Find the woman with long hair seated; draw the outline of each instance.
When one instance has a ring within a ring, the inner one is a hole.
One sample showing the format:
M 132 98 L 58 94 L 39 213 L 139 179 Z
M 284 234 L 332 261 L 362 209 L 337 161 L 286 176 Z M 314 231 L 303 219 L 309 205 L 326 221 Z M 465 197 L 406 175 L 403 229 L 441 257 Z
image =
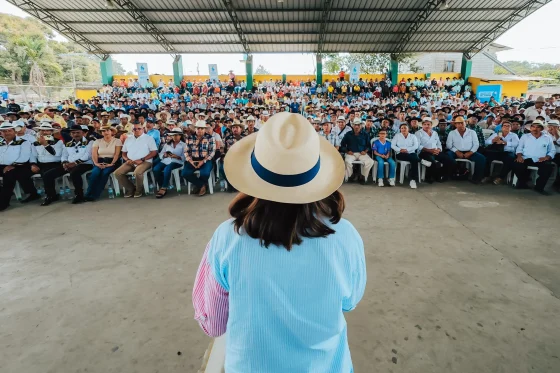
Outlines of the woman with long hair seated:
M 121 150 L 123 145 L 120 139 L 114 137 L 117 132 L 116 128 L 108 125 L 100 128 L 103 137 L 94 141 L 92 148 L 92 158 L 94 165 L 88 180 L 88 188 L 84 197 L 85 201 L 94 201 L 99 198 L 106 185 L 111 173 L 113 173 L 119 165 L 119 161 L 121 154 Z
M 229 206 L 230 219 L 219 226 L 206 247 L 196 278 L 193 293 L 195 317 L 206 334 L 216 336 L 226 333 L 225 372 L 298 373 L 302 372 L 349 373 L 353 371 L 344 313 L 354 309 L 363 296 L 366 282 L 366 272 L 363 242 L 359 234 L 350 222 L 342 218 L 345 205 L 343 196 L 338 190 L 344 179 L 345 165 L 337 150 L 326 140 L 318 135 L 302 115 L 284 112 L 273 115 L 261 130 L 242 139 L 232 146 L 225 157 L 224 168 L 229 181 L 240 193 Z
M 160 189 L 156 195 L 156 198 L 162 198 L 167 194 L 173 169 L 182 167 L 185 161 L 185 157 L 184 153 L 185 143 L 183 140 L 183 133 L 181 128 L 176 127 L 167 133 L 167 140 L 159 154 L 161 161 L 153 167 L 153 172 Z

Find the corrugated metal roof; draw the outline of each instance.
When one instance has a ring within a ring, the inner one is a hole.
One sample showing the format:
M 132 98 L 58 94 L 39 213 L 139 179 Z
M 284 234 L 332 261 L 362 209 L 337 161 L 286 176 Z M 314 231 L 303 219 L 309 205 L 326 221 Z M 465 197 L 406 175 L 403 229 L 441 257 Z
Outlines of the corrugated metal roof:
M 447 9 L 431 9 L 426 18 L 409 38 L 403 37 L 430 3 L 426 0 L 333 0 L 325 13 L 325 0 L 230 0 L 239 23 L 237 28 L 223 0 L 134 0 L 133 4 L 173 47 L 176 53 L 243 53 L 245 50 L 238 31 L 242 33 L 250 52 L 318 52 L 321 43 L 323 52 L 394 52 L 400 45 L 402 53 L 426 51 L 435 52 L 458 51 L 469 52 L 486 34 L 496 39 L 502 31 L 493 33 L 501 22 L 510 18 L 520 9 L 525 8 L 533 11 L 552 0 L 533 1 L 529 0 L 449 0 Z M 121 0 L 113 0 L 114 8 L 106 8 L 106 2 L 101 0 L 35 0 L 28 2 L 9 0 L 25 10 L 34 7 L 42 12 L 40 16 L 51 15 L 64 24 L 60 31 L 64 34 L 64 26 L 83 34 L 87 40 L 107 53 L 170 53 L 157 43 L 155 37 L 147 32 L 131 11 L 120 6 Z M 513 25 L 522 18 L 517 16 Z M 399 45 L 400 40 L 409 41 Z

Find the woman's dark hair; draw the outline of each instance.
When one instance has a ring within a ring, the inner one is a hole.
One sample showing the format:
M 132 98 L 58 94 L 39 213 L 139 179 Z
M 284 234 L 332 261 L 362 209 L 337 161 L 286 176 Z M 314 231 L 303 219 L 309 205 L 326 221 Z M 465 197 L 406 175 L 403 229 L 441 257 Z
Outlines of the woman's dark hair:
M 284 246 L 289 252 L 294 245 L 299 245 L 304 237 L 325 237 L 336 232 L 323 222 L 328 219 L 333 225 L 339 222 L 345 207 L 344 197 L 339 191 L 335 192 L 325 199 L 316 202 L 305 204 L 293 204 L 274 202 L 260 199 L 241 193 L 232 201 L 229 207 L 230 214 L 234 219 L 235 232 L 240 233 L 241 229 L 252 238 L 259 239 L 261 244 L 268 248 L 270 244 Z

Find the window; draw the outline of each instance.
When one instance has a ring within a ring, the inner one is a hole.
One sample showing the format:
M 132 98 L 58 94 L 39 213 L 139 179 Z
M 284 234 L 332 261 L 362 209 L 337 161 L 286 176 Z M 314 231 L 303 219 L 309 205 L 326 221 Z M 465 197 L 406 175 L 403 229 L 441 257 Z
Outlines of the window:
M 444 72 L 454 72 L 454 61 L 444 61 Z

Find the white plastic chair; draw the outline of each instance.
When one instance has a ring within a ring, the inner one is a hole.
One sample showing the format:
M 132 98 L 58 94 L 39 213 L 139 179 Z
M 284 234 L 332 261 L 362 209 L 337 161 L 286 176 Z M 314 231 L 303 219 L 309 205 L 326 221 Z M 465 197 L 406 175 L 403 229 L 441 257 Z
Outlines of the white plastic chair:
M 69 189 L 72 185 L 72 189 L 74 189 L 73 185 L 71 182 L 70 175 L 71 174 L 67 173 L 62 176 L 62 183 L 63 188 L 64 188 L 68 187 Z M 83 186 L 83 190 L 87 190 L 88 186 L 88 177 L 91 173 L 93 171 L 88 171 L 82 174 Z
M 61 186 L 64 187 L 64 182 L 62 178 L 63 177 L 59 177 L 55 179 L 55 190 L 58 190 Z M 42 177 L 41 174 L 33 174 L 31 178 L 35 186 L 35 181 L 41 179 L 42 181 Z M 44 181 L 43 183 L 43 188 L 44 186 Z
M 379 164 L 374 158 L 374 164 L 372 168 L 372 179 L 374 183 L 377 182 L 377 178 L 378 164 Z M 385 178 L 388 178 L 389 176 L 389 163 L 385 162 L 384 163 L 384 172 Z
M 352 161 L 352 165 L 357 164 L 361 165 L 362 168 L 365 164 L 363 161 L 355 160 L 356 161 Z M 345 176 L 344 181 L 347 182 L 348 180 L 348 178 L 345 173 Z M 366 176 L 366 182 L 367 180 L 367 174 Z
M 475 164 L 474 162 L 467 159 L 458 158 L 457 157 L 456 162 L 463 162 L 465 163 L 470 174 L 470 178 L 472 178 L 474 174 L 475 168 Z
M 149 178 L 151 175 L 153 185 L 155 186 L 156 185 L 155 176 L 153 173 L 152 169 L 148 169 L 144 174 L 143 180 L 144 192 L 148 196 L 150 191 L 149 188 L 149 182 L 150 184 Z M 114 186 L 115 186 L 115 190 L 119 190 L 120 186 L 117 179 L 114 175 L 114 174 L 115 173 L 111 174 Z M 132 171 L 125 174 L 130 177 L 134 175 L 134 171 Z M 126 194 L 126 190 L 123 185 L 122 189 L 124 194 Z M 116 194 L 117 196 L 120 194 Z
M 397 167 L 400 166 L 399 183 L 403 185 L 405 176 L 408 177 L 408 174 L 411 164 L 409 161 L 405 161 L 396 159 Z M 419 161 L 418 166 L 419 184 L 421 181 L 425 179 L 425 167 L 426 166 L 422 165 Z
M 536 182 L 538 175 L 538 168 L 534 166 L 528 166 L 527 168 L 530 172 L 530 174 L 532 181 L 533 184 L 536 184 Z M 516 175 L 514 174 L 513 173 L 513 177 L 512 186 L 516 187 L 518 179 Z
M 20 183 L 16 181 L 16 183 L 14 189 L 14 193 L 18 201 L 22 200 L 22 192 L 21 188 L 19 184 Z M 0 181 L 4 180 L 2 179 L 4 178 L 0 177 Z
M 482 129 L 483 135 L 485 140 L 487 140 L 489 137 L 495 133 L 493 130 L 489 129 Z
M 182 184 L 181 179 L 182 181 L 181 174 L 181 173 L 184 167 L 182 165 L 182 167 L 174 169 L 172 172 L 171 183 L 175 184 L 175 187 L 178 193 L 180 193 L 182 189 L 181 184 Z
M 493 175 L 494 167 L 495 165 L 499 164 L 503 165 L 503 162 L 498 160 L 493 160 L 491 163 L 490 167 L 490 171 L 489 176 L 491 176 Z M 510 171 L 507 176 L 506 181 L 509 184 L 512 178 L 513 171 Z
M 219 172 L 221 160 L 219 159 L 217 159 L 216 162 L 216 175 L 218 176 L 216 180 L 218 180 L 222 181 L 221 179 L 221 175 L 219 175 Z M 228 183 L 226 179 L 224 178 L 223 180 L 225 189 L 227 192 L 228 187 Z
M 208 180 L 209 191 L 211 195 L 212 193 L 213 195 L 213 188 L 215 181 L 215 175 L 213 167 Z M 187 181 L 187 185 L 188 195 L 192 194 L 191 193 L 191 183 Z M 198 170 L 194 172 L 195 175 L 200 176 L 200 171 Z

